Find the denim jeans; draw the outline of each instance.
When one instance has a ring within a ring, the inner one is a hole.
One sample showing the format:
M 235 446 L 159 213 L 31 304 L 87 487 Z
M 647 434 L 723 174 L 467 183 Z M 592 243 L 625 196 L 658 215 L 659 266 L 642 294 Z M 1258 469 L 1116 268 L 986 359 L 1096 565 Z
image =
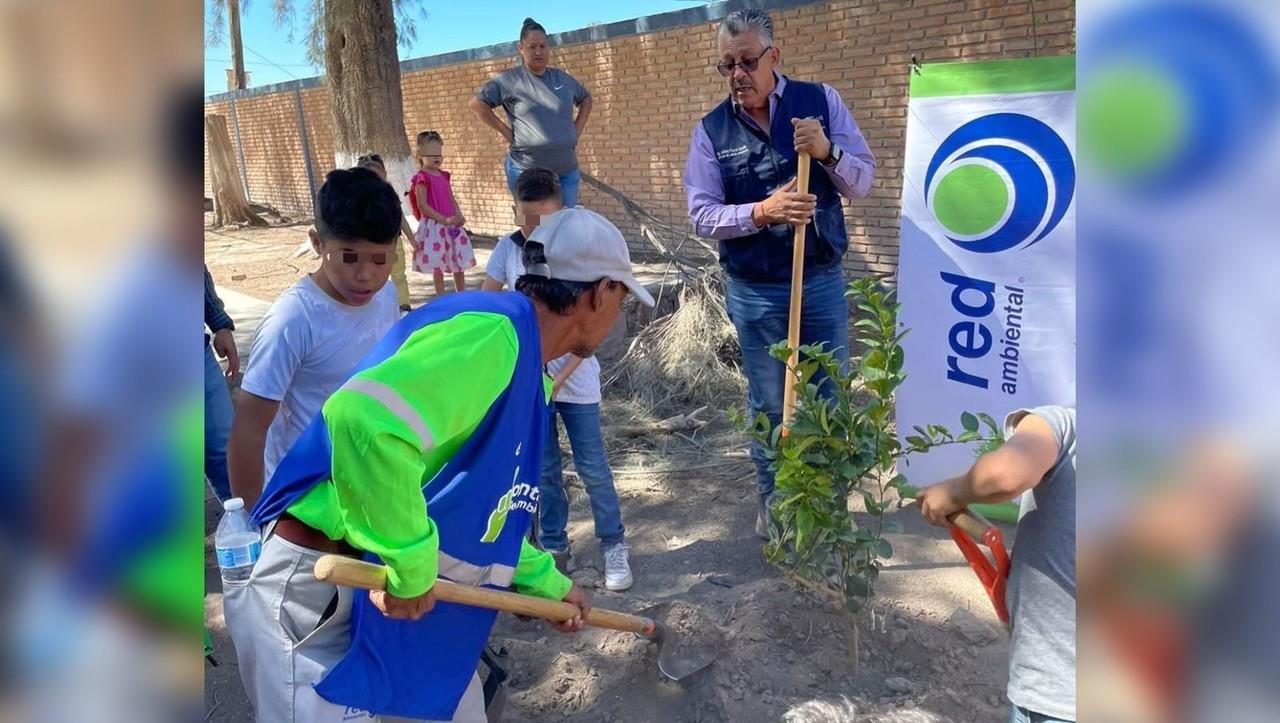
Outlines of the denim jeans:
M 558 179 L 560 187 L 563 206 L 568 207 L 573 207 L 577 205 L 580 188 L 581 177 L 580 170 L 576 169 L 567 174 L 560 175 Z M 508 154 L 504 159 L 504 166 L 509 190 L 514 197 L 516 190 L 516 183 L 521 171 Z
M 558 428 L 554 420 L 558 412 L 568 436 L 576 470 L 587 491 L 593 516 L 595 531 L 602 548 L 624 542 L 624 531 L 619 502 L 611 472 L 606 459 L 599 414 L 599 404 L 580 404 L 554 401 L 545 448 L 540 485 L 539 521 L 541 546 L 547 550 L 566 550 L 569 544 L 566 531 L 569 507 L 562 474 Z
M 748 383 L 748 406 L 752 417 L 763 411 L 775 428 L 781 421 L 785 380 L 785 365 L 771 356 L 768 349 L 774 344 L 787 339 L 790 299 L 790 282 L 748 282 L 726 274 L 725 280 L 727 312 L 736 329 L 742 353 L 743 367 Z M 849 358 L 848 338 L 849 308 L 845 294 L 845 282 L 839 269 L 809 275 L 804 279 L 800 336 L 800 345 L 825 343 L 828 350 L 835 350 L 842 367 L 847 369 Z M 762 499 L 774 491 L 774 475 L 760 445 L 752 442 L 751 455 L 757 469 L 757 490 Z M 822 384 L 822 377 L 815 376 L 814 383 Z
M 231 497 L 227 461 L 227 445 L 233 417 L 233 409 L 227 382 L 210 346 L 205 344 L 205 405 L 204 414 L 205 436 L 205 474 L 216 497 L 222 502 Z
M 1073 722 L 1051 717 L 1030 711 L 1015 705 L 1011 707 L 1010 723 L 1075 723 Z

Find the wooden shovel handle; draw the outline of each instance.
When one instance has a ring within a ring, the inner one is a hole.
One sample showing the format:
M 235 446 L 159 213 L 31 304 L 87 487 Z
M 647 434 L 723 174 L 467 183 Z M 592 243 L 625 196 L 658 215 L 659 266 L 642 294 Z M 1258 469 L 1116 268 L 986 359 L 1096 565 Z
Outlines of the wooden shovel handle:
M 789 434 L 787 427 L 796 407 L 795 376 L 799 360 L 799 335 L 801 325 L 805 252 L 806 224 L 796 224 L 794 231 L 788 331 L 788 345 L 792 351 L 785 373 L 784 400 L 782 417 L 783 435 Z M 797 180 L 796 193 L 808 193 L 811 162 L 809 153 L 801 152 L 798 157 L 797 166 Z
M 983 542 L 984 533 L 988 528 L 992 527 L 992 523 L 977 513 L 965 508 L 948 518 L 951 523 L 979 542 Z
M 569 603 L 456 583 L 440 579 L 432 587 L 438 600 L 539 618 L 559 622 L 570 619 L 579 613 L 579 608 Z M 370 590 L 384 590 L 386 585 L 386 567 L 340 555 L 324 555 L 315 563 L 314 572 L 316 579 L 348 587 Z M 629 632 L 651 637 L 656 633 L 656 625 L 652 619 L 593 607 L 584 622 L 591 626 Z

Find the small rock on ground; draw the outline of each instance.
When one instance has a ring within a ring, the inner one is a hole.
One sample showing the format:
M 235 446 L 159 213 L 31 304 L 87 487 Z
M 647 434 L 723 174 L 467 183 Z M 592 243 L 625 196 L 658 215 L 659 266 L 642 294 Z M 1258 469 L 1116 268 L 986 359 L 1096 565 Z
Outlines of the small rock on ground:
M 894 676 L 885 679 L 885 687 L 890 691 L 897 694 L 909 694 L 914 691 L 914 684 L 906 678 L 899 676 Z

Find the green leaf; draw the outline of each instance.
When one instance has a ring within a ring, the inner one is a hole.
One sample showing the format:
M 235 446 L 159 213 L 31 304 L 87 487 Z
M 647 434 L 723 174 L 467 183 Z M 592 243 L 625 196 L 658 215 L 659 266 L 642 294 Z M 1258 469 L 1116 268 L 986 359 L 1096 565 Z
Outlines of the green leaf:
M 977 432 L 979 428 L 979 420 L 975 415 L 969 412 L 963 412 L 961 416 L 961 422 L 964 430 L 971 432 Z
M 873 366 L 866 366 L 865 363 L 862 369 L 862 376 L 868 387 L 875 389 L 881 397 L 886 395 L 878 389 L 882 384 L 876 384 L 873 388 L 873 383 L 885 382 L 890 374 L 882 368 Z
M 814 524 L 814 519 L 813 515 L 809 509 L 805 507 L 798 507 L 796 511 L 797 547 L 802 547 L 804 537 L 809 536 L 812 531 Z
M 878 579 L 879 567 L 873 564 L 866 569 L 863 574 L 865 578 L 872 587 Z M 871 593 L 874 594 L 874 588 Z
M 893 551 L 891 544 L 885 538 L 879 538 L 873 542 L 872 549 L 878 557 L 887 559 L 892 557 Z
M 817 361 L 811 359 L 807 359 L 799 363 L 797 368 L 798 376 L 797 383 L 801 385 L 806 385 L 818 371 L 819 365 Z
M 774 358 L 785 363 L 790 361 L 791 351 L 785 340 L 770 347 L 770 355 Z
M 881 469 L 887 471 L 893 466 L 893 451 L 887 447 L 883 447 L 880 455 L 879 462 Z
M 976 431 L 966 431 L 960 434 L 955 440 L 962 443 L 975 441 L 982 438 L 981 432 Z
M 904 361 L 904 352 L 901 346 L 895 346 L 890 354 L 888 367 L 891 372 L 897 373 L 901 371 Z
M 998 434 L 1002 431 L 1002 429 L 991 416 L 985 413 L 978 413 L 978 418 L 994 432 Z
M 893 386 L 892 381 L 886 378 L 882 378 L 874 381 L 868 381 L 865 386 L 877 396 L 881 398 L 888 398 L 892 392 Z
M 868 597 L 871 591 L 870 586 L 866 579 L 862 576 L 857 574 L 849 574 L 845 580 L 845 589 L 851 597 L 864 598 Z
M 792 495 L 782 502 L 776 504 L 773 508 L 774 512 L 778 512 L 783 510 L 798 502 L 804 497 L 804 493 L 798 493 L 793 495 Z
M 805 437 L 797 442 L 790 444 L 787 451 L 793 451 L 797 454 L 802 453 L 812 445 L 820 441 L 820 438 L 816 437 Z M 788 437 L 788 442 L 794 438 Z
M 872 494 L 868 492 L 863 492 L 864 504 L 868 513 L 877 516 L 881 515 L 883 511 L 880 504 Z
M 869 368 L 883 372 L 885 370 L 887 361 L 885 353 L 881 350 L 877 349 L 870 352 L 863 357 L 862 366 L 864 375 Z

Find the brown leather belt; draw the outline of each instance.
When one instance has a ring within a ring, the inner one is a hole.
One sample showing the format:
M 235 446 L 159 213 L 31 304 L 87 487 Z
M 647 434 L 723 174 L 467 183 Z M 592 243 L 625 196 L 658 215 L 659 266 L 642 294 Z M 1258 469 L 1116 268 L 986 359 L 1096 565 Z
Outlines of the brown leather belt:
M 272 533 L 294 544 L 310 549 L 328 553 L 360 557 L 359 551 L 344 541 L 335 541 L 330 539 L 322 532 L 302 522 L 296 518 L 286 513 L 279 518 Z

